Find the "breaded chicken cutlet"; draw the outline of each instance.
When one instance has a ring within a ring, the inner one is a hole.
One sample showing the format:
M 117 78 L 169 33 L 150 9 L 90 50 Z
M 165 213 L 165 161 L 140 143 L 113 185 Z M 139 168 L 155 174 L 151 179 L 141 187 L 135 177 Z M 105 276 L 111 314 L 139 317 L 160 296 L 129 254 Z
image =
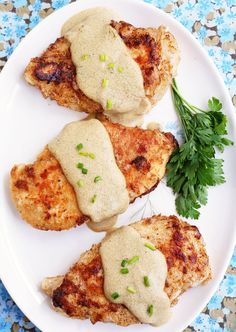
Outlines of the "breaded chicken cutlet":
M 139 65 L 143 76 L 145 93 L 153 106 L 161 99 L 171 82 L 173 76 L 175 76 L 180 57 L 177 43 L 173 35 L 162 26 L 156 29 L 152 28 L 137 28 L 123 21 L 119 22 L 112 21 L 111 26 L 117 31 L 129 50 L 132 57 Z M 27 82 L 39 88 L 45 98 L 49 98 L 56 101 L 59 105 L 64 106 L 77 111 L 83 111 L 89 113 L 102 113 L 103 110 L 101 105 L 87 97 L 79 88 L 76 82 L 76 70 L 71 58 L 70 47 L 69 41 L 63 37 L 61 37 L 51 44 L 41 56 L 31 59 L 25 71 L 25 78 Z
M 166 282 L 164 290 L 167 294 L 172 305 L 176 304 L 178 297 L 188 289 L 205 283 L 212 278 L 208 257 L 201 234 L 197 228 L 181 220 L 174 216 L 166 217 L 158 215 L 129 225 L 139 232 L 142 238 L 152 243 L 158 249 L 162 252 L 166 259 L 168 270 Z M 93 324 L 99 321 L 113 323 L 124 326 L 139 323 L 138 319 L 122 304 L 111 303 L 104 295 L 103 284 L 104 280 L 102 262 L 99 252 L 100 244 L 94 244 L 92 248 L 81 255 L 79 261 L 63 276 L 52 278 L 47 278 L 43 281 L 42 286 L 43 290 L 51 297 L 54 309 L 58 310 L 71 317 L 82 319 L 90 319 Z
M 78 206 L 74 190 L 66 178 L 59 163 L 47 147 L 46 147 L 33 164 L 14 166 L 11 171 L 10 188 L 13 201 L 22 218 L 34 227 L 43 230 L 63 230 L 80 225 L 89 220 L 89 217 L 83 215 Z M 158 130 L 151 131 L 138 128 L 129 128 L 122 125 L 112 123 L 104 120 L 103 124 L 109 134 L 117 164 L 126 179 L 126 184 L 129 195 L 130 202 L 154 189 L 165 174 L 166 165 L 171 155 L 177 144 L 172 134 L 168 133 L 163 133 Z

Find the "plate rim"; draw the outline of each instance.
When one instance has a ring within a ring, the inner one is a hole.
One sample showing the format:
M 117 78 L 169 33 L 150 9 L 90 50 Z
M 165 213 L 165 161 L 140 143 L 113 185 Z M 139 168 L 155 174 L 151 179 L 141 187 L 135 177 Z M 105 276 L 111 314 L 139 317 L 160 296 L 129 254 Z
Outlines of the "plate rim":
M 184 33 L 188 35 L 188 36 L 198 49 L 217 77 L 220 87 L 224 94 L 227 103 L 229 104 L 228 113 L 231 113 L 231 119 L 233 128 L 236 130 L 236 118 L 229 92 L 225 85 L 221 76 L 213 61 L 209 56 L 198 40 L 179 22 L 169 14 L 151 4 L 141 0 L 112 0 L 112 2 L 117 2 L 130 3 L 135 6 L 136 5 L 145 7 L 149 7 L 158 14 L 160 14 L 164 17 L 166 17 Z M 207 304 L 219 286 L 219 285 L 222 280 L 230 261 L 236 242 L 236 224 L 233 230 L 232 241 L 230 248 L 225 256 L 226 257 L 218 275 L 214 280 L 214 287 L 203 302 L 194 310 L 192 315 L 184 320 L 184 324 L 181 325 L 180 329 L 175 331 L 181 331 L 191 323 Z M 12 66 L 14 59 L 24 46 L 31 34 L 40 30 L 47 20 L 59 12 L 63 12 L 67 7 L 74 7 L 79 9 L 80 3 L 85 1 L 80 1 L 68 4 L 57 10 L 44 19 L 27 34 L 21 41 L 7 61 L 0 74 L 0 86 L 8 72 L 8 68 Z M 20 300 L 16 294 L 18 292 L 10 286 L 5 273 L 3 271 L 7 269 L 4 265 L 4 269 L 0 268 L 0 277 L 6 289 L 16 304 L 21 310 L 30 320 L 36 326 L 41 329 L 40 327 L 41 323 L 36 322 L 36 318 L 32 320 L 31 310 Z M 4 242 L 4 237 L 2 233 L 0 233 L 0 245 L 2 246 Z M 0 250 L 0 257 L 4 257 L 4 251 Z M 236 133 L 233 134 L 233 140 L 236 141 Z M 94 0 L 91 0 L 87 2 L 89 4 Z

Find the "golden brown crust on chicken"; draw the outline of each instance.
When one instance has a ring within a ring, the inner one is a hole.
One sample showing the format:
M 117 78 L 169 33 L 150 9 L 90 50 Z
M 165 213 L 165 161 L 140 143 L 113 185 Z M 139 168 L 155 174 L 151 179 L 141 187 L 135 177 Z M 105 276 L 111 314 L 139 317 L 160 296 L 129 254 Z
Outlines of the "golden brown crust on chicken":
M 77 225 L 80 225 L 89 219 L 82 214 L 78 207 L 76 197 L 73 188 L 64 175 L 58 162 L 48 149 L 46 147 L 36 160 L 33 164 L 26 165 L 22 164 L 13 167 L 11 171 L 10 188 L 13 201 L 22 218 L 34 227 L 43 230 L 58 230 L 68 229 Z
M 42 56 L 31 59 L 25 71 L 25 77 L 28 83 L 39 88 L 45 98 L 49 98 L 56 101 L 59 105 L 64 106 L 77 111 L 83 111 L 89 113 L 98 113 L 103 111 L 101 105 L 90 99 L 78 88 L 75 77 L 76 77 L 76 71 L 71 59 L 70 44 L 65 38 L 61 37 L 49 46 Z
M 83 215 L 79 209 L 73 187 L 69 183 L 64 175 L 59 163 L 46 147 L 33 164 L 14 166 L 11 172 L 10 186 L 12 197 L 17 209 L 20 213 L 22 218 L 36 228 L 44 230 L 62 230 L 77 226 L 89 220 L 89 218 Z M 130 200 L 130 202 L 152 190 L 153 190 L 165 173 L 166 165 L 176 145 L 176 141 L 172 135 L 168 133 L 164 134 L 157 130 L 154 131 L 137 128 L 130 128 L 104 121 L 103 123 L 110 136 L 117 164 L 125 177 Z
M 154 244 L 164 255 L 166 259 L 168 267 L 168 273 L 165 287 L 165 291 L 169 297 L 172 305 L 176 303 L 180 294 L 192 287 L 205 283 L 211 279 L 211 271 L 208 258 L 202 237 L 196 226 L 192 226 L 174 216 L 166 217 L 158 215 L 131 225 L 139 232 L 142 238 Z M 61 311 L 71 317 L 83 319 L 89 318 L 93 324 L 98 321 L 111 322 L 120 325 L 125 326 L 139 322 L 128 310 L 125 306 L 109 302 L 105 297 L 103 289 L 103 271 L 101 259 L 99 252 L 100 244 L 96 244 L 89 250 L 82 254 L 78 262 L 71 268 L 62 281 L 62 277 L 55 277 L 55 289 L 51 278 L 44 280 L 44 289 L 47 285 L 47 293 L 51 295 L 54 308 Z
M 180 58 L 177 43 L 173 35 L 167 31 L 165 27 L 161 25 L 158 29 L 152 28 L 136 28 L 130 24 L 122 21 L 118 22 L 112 21 L 111 25 L 119 34 L 130 51 L 132 58 L 139 64 L 143 77 L 146 96 L 150 99 L 151 103 L 154 104 L 163 97 L 167 88 L 171 82 L 172 77 L 176 75 L 177 68 Z
M 179 50 L 175 39 L 171 33 L 162 26 L 157 29 L 149 28 L 150 29 L 135 28 L 130 24 L 123 22 L 116 22 L 112 21 L 111 25 L 119 34 L 130 51 L 133 58 L 140 66 L 143 76 L 146 95 L 150 100 L 153 105 L 161 99 L 170 83 L 172 78 L 176 73 L 177 68 L 179 61 Z M 99 113 L 103 112 L 101 105 L 87 97 L 78 87 L 76 81 L 76 71 L 71 59 L 70 48 L 70 44 L 63 36 L 51 44 L 41 56 L 31 59 L 25 71 L 25 77 L 28 82 L 40 89 L 45 98 L 50 98 L 55 101 L 60 105 L 64 106 L 77 111 L 83 111 L 89 113 Z

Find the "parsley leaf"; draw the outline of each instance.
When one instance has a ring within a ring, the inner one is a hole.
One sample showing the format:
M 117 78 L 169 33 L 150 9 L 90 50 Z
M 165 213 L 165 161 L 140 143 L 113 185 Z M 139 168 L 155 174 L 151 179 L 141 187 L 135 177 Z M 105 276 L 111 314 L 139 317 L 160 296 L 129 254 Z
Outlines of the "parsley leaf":
M 173 192 L 177 195 L 176 200 L 176 207 L 177 211 L 180 215 L 194 219 L 198 219 L 200 215 L 199 209 L 202 205 L 207 205 L 208 187 L 224 183 L 225 181 L 223 169 L 223 160 L 215 158 L 216 148 L 223 153 L 225 146 L 233 145 L 233 142 L 224 136 L 227 135 L 227 117 L 222 111 L 222 104 L 217 98 L 213 97 L 208 101 L 208 110 L 204 111 L 188 103 L 181 95 L 177 86 L 175 79 L 172 80 L 172 95 L 175 108 L 183 126 L 185 141 L 183 145 L 176 148 L 167 166 L 167 185 L 172 188 Z
M 211 98 L 208 102 L 208 107 L 210 111 L 217 112 L 221 110 L 222 108 L 222 104 L 217 98 L 213 97 L 212 96 L 212 100 Z

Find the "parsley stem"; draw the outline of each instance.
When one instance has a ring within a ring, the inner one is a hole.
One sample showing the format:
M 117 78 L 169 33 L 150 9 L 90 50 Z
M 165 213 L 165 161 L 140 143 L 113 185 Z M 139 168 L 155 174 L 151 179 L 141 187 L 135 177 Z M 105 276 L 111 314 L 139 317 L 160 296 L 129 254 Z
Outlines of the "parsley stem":
M 174 105 L 178 115 L 183 127 L 184 131 L 185 140 L 187 141 L 189 140 L 187 126 L 187 122 L 186 122 L 184 113 L 185 113 L 183 109 L 183 105 L 181 101 L 181 98 L 178 92 L 176 82 L 173 78 L 172 89 L 172 97 Z
M 172 83 L 172 90 L 176 91 L 175 92 L 181 100 L 183 102 L 184 102 L 192 111 L 197 112 L 195 111 L 204 112 L 203 110 L 193 105 L 186 101 L 186 100 L 181 94 L 178 88 L 175 78 L 173 78 Z

